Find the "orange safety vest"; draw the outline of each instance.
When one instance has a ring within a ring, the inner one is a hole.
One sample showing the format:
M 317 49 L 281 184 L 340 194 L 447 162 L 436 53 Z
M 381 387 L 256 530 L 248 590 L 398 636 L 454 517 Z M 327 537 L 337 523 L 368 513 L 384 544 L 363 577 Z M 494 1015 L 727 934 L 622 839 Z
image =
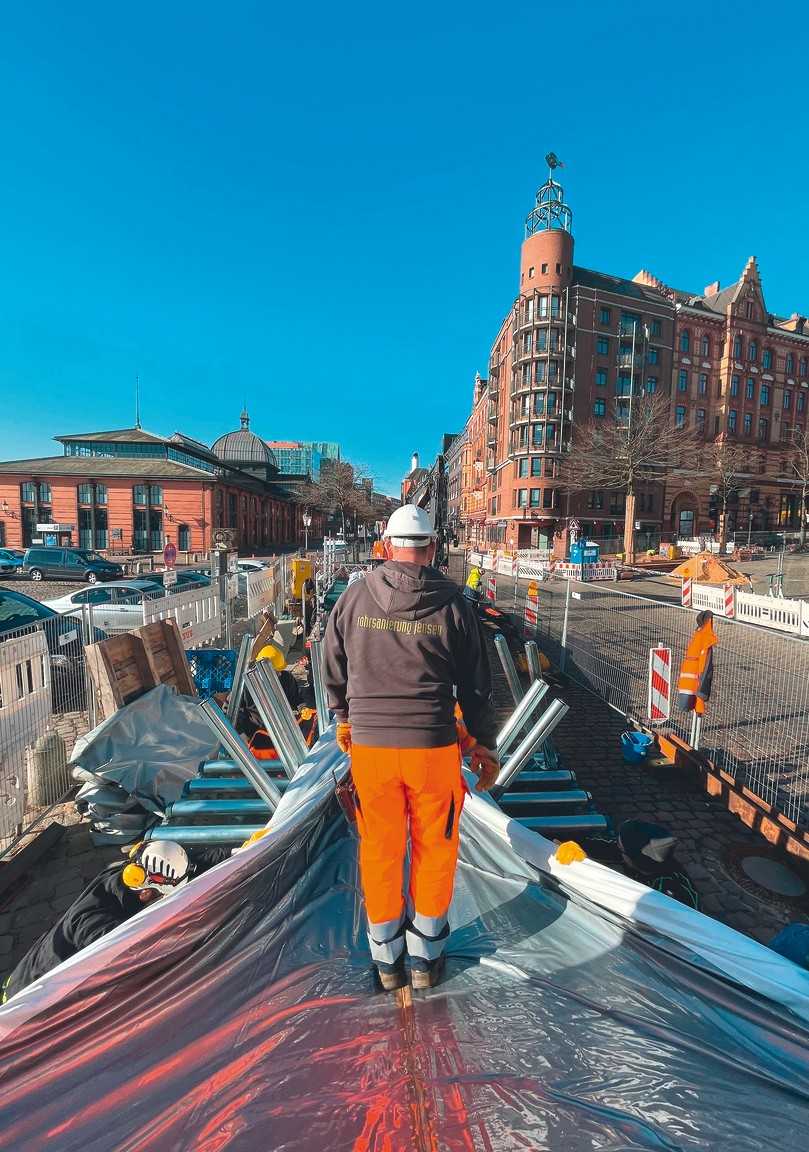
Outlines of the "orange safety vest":
M 706 701 L 710 698 L 713 673 L 713 648 L 718 641 L 710 620 L 695 631 L 689 642 L 681 667 L 678 683 L 678 707 L 684 711 L 694 711 L 699 715 L 704 714 Z
M 385 559 L 385 549 L 383 541 L 378 540 L 373 543 L 371 554 L 371 559 Z

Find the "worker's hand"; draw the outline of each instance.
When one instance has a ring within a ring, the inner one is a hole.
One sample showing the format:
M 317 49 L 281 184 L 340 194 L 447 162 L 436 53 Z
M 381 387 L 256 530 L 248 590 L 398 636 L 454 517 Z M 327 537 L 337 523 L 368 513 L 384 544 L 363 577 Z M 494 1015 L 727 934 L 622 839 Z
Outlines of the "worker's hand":
M 339 722 L 336 726 L 336 742 L 341 751 L 350 755 L 351 746 L 352 742 L 351 737 L 351 727 L 350 723 L 344 722 Z
M 476 743 L 472 750 L 470 764 L 471 771 L 478 776 L 478 782 L 474 789 L 479 792 L 488 791 L 494 784 L 500 771 L 500 762 L 496 751 L 488 749 L 481 745 Z

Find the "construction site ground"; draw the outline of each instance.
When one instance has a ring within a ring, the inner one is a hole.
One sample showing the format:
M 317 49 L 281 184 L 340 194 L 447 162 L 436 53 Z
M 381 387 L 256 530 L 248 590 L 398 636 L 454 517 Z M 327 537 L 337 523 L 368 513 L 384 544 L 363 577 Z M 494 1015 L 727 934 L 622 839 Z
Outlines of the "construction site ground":
M 805 898 L 795 901 L 777 897 L 749 881 L 738 864 L 743 856 L 774 854 L 763 840 L 702 790 L 698 780 L 669 765 L 652 760 L 643 766 L 627 765 L 621 756 L 620 736 L 627 726 L 622 716 L 594 694 L 572 682 L 561 681 L 554 690 L 571 708 L 553 735 L 564 766 L 575 772 L 578 786 L 592 793 L 596 808 L 617 827 L 623 819 L 636 818 L 662 823 L 678 838 L 678 857 L 701 896 L 703 912 L 766 944 L 789 921 L 809 921 L 809 903 Z M 11 970 L 33 942 L 57 920 L 86 885 L 107 863 L 121 858 L 120 849 L 93 847 L 87 825 L 81 822 L 70 804 L 48 815 L 66 826 L 61 839 L 14 887 L 0 896 L 0 979 Z M 508 686 L 492 644 L 491 652 L 495 704 L 502 722 L 514 707 Z

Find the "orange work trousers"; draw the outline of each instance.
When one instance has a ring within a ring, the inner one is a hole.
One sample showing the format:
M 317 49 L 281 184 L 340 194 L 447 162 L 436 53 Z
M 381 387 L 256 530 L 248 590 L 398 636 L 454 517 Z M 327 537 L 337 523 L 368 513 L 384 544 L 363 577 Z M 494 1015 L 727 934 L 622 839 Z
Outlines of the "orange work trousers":
M 375 941 L 392 943 L 402 932 L 404 921 L 404 868 L 409 830 L 411 850 L 407 944 L 409 952 L 430 960 L 440 953 L 446 934 L 447 913 L 452 899 L 458 852 L 459 824 L 464 795 L 459 744 L 436 748 L 403 749 L 362 746 L 354 743 L 351 750 L 352 774 L 359 802 L 357 816 L 360 839 L 360 872 L 369 923 L 369 937 L 374 958 L 390 962 L 396 958 L 387 948 L 376 954 Z M 395 945 L 393 952 L 398 954 L 402 948 Z

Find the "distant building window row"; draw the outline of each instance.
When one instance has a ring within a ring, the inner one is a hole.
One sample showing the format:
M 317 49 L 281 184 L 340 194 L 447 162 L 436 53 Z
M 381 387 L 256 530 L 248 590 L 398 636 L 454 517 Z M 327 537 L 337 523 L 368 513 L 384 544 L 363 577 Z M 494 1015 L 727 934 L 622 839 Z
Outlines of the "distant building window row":
M 513 499 L 514 507 L 519 508 L 536 507 L 551 508 L 557 506 L 555 497 L 556 489 L 546 487 L 544 488 L 533 488 L 529 489 L 523 488 L 515 490 Z
M 50 504 L 52 499 L 51 488 L 47 482 L 26 482 L 21 485 L 21 497 L 23 503 L 34 504 Z

